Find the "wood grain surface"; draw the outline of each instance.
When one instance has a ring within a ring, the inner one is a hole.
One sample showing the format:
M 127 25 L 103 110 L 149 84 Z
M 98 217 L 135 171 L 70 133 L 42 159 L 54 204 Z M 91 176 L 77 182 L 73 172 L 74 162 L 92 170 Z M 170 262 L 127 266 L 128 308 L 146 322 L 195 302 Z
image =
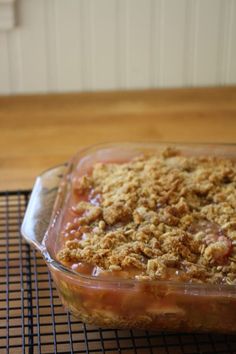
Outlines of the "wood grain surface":
M 228 87 L 224 88 L 176 89 L 118 92 L 85 93 L 77 94 L 20 96 L 0 96 L 0 190 L 31 188 L 37 174 L 48 168 L 65 161 L 81 147 L 101 142 L 124 141 L 162 141 L 195 142 L 213 142 L 236 143 L 236 87 Z

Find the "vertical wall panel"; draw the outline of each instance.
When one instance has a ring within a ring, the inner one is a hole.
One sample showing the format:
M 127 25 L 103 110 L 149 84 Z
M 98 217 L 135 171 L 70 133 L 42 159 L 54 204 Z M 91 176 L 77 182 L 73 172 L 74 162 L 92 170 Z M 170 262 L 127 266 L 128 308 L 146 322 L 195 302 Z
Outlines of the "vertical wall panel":
M 127 0 L 116 0 L 116 15 L 115 19 L 117 24 L 116 33 L 116 56 L 117 54 L 116 63 L 116 86 L 118 89 L 123 88 L 127 88 L 128 83 L 127 80 L 127 31 L 128 25 Z
M 132 87 L 136 88 L 143 87 L 148 87 L 150 84 L 150 79 L 151 75 L 150 70 L 150 62 L 151 42 L 150 38 L 151 28 L 151 0 L 128 0 L 128 22 L 127 45 L 127 73 L 128 87 Z
M 47 73 L 46 66 L 45 23 L 44 1 L 40 0 L 21 0 L 19 8 L 20 12 L 19 14 L 20 24 L 19 31 L 21 39 L 20 41 L 21 45 L 22 75 L 22 90 L 25 92 L 41 92 L 47 90 Z
M 197 34 L 196 40 L 195 67 L 193 83 L 197 85 L 210 85 L 215 84 L 218 80 L 219 76 L 218 57 L 219 53 L 218 48 L 219 48 L 220 30 L 220 12 L 221 8 L 220 6 L 221 0 L 198 0 L 198 6 L 196 36 Z
M 185 29 L 184 40 L 185 42 L 184 47 L 183 70 L 183 86 L 192 86 L 193 82 L 195 65 L 196 49 L 196 32 L 197 8 L 197 4 L 196 0 L 187 0 L 186 5 L 186 10 L 185 17 L 186 15 L 185 24 Z
M 236 0 L 86 0 L 16 0 L 17 27 L 7 32 L 0 32 L 0 93 L 84 91 L 102 89 L 137 88 L 236 84 Z
M 184 79 L 184 57 L 186 25 L 186 0 L 164 0 L 162 10 L 162 15 L 163 19 L 161 32 L 162 36 L 161 45 L 161 69 L 160 86 L 182 86 Z
M 236 84 L 236 2 L 235 0 L 231 0 L 230 2 L 230 6 L 229 29 L 229 39 L 228 58 L 226 74 L 226 83 L 231 84 Z
M 93 85 L 93 89 L 108 89 L 114 87 L 116 84 L 117 57 L 116 46 L 117 34 L 116 11 L 116 0 L 93 0 L 91 23 L 92 29 L 92 65 Z
M 0 33 L 0 94 L 5 93 L 9 93 L 10 91 L 9 71 L 8 51 L 8 47 L 7 38 L 5 33 Z
M 62 91 L 81 90 L 81 54 L 80 49 L 81 35 L 79 18 L 81 9 L 82 9 L 80 0 L 58 0 L 55 2 L 56 22 L 56 39 L 57 47 L 58 89 Z
M 82 59 L 81 71 L 82 89 L 87 91 L 92 90 L 93 84 L 92 60 L 93 54 L 93 50 L 92 52 L 93 47 L 92 38 L 93 40 L 92 31 L 92 10 L 93 0 L 82 0 L 81 9 L 78 20 L 80 24 L 81 32 L 82 33 L 80 46 L 81 48 L 81 61 Z
M 8 43 L 8 48 L 9 56 L 8 54 L 9 66 L 9 71 L 10 87 L 11 93 L 19 93 L 24 92 L 23 85 L 23 76 L 22 61 L 22 57 L 21 50 L 22 52 L 21 43 L 21 35 L 20 30 L 18 27 L 15 31 L 11 31 L 7 33 Z
M 155 87 L 160 85 L 161 69 L 161 43 L 162 33 L 161 31 L 163 26 L 162 23 L 162 18 L 163 4 L 164 0 L 151 0 L 151 15 L 150 22 L 151 20 L 150 27 L 150 42 L 151 40 L 150 49 L 150 87 Z
M 44 7 L 45 15 L 45 33 L 46 49 L 47 81 L 47 88 L 48 92 L 53 91 L 58 91 L 58 50 L 57 45 L 58 45 L 57 41 L 58 33 L 56 26 L 56 4 L 57 0 L 45 0 L 45 9 Z
M 221 0 L 220 5 L 219 30 L 218 45 L 217 66 L 217 80 L 221 85 L 225 83 L 226 81 L 227 64 L 228 60 L 229 48 L 230 43 L 229 42 L 229 29 L 230 7 L 230 1 L 226 2 Z

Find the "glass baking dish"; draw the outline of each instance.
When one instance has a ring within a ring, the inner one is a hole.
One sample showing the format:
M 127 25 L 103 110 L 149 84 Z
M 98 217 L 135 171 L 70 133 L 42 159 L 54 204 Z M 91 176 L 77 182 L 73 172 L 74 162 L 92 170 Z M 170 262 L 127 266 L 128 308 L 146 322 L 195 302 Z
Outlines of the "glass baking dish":
M 93 146 L 82 150 L 67 163 L 48 170 L 38 177 L 34 186 L 21 229 L 23 237 L 41 252 L 48 266 L 63 304 L 72 314 L 87 323 L 102 327 L 119 328 L 134 328 L 156 330 L 211 332 L 236 333 L 236 285 L 223 285 L 199 284 L 160 280 L 148 281 L 143 280 L 112 278 L 108 279 L 76 272 L 64 266 L 55 258 L 60 242 L 59 238 L 60 224 L 63 217 L 64 206 L 71 191 L 71 177 L 75 171 L 77 175 L 83 175 L 90 170 L 95 162 L 117 162 L 121 163 L 141 154 L 148 152 L 158 153 L 168 146 L 175 147 L 185 156 L 202 155 L 227 157 L 232 159 L 236 159 L 236 145 L 204 144 L 143 143 L 123 143 L 121 144 L 110 144 Z

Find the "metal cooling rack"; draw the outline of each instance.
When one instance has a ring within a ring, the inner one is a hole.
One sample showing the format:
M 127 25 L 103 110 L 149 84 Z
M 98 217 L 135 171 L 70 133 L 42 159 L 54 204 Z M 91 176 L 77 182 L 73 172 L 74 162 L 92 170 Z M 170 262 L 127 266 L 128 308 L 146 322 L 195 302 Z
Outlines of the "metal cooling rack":
M 236 354 L 236 336 L 201 334 L 154 333 L 142 331 L 132 331 L 101 329 L 86 325 L 72 317 L 63 310 L 59 300 L 53 283 L 40 254 L 23 241 L 19 230 L 30 193 L 30 191 L 15 191 L 11 192 L 0 192 L 0 353 L 10 353 L 14 354 L 23 353 L 118 353 L 126 354 L 131 353 L 145 354 L 150 353 L 164 354 L 225 353 Z

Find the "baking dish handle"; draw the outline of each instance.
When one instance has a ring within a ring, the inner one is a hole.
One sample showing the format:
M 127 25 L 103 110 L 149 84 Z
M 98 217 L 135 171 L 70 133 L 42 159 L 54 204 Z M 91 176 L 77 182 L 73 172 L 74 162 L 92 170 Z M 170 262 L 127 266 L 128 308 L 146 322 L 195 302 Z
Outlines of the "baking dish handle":
M 42 252 L 43 248 L 42 243 L 45 233 L 48 227 L 51 216 L 60 181 L 66 169 L 67 163 L 48 170 L 43 173 L 36 179 L 23 221 L 21 228 L 21 233 L 26 241 L 31 244 L 35 246 L 38 250 Z

